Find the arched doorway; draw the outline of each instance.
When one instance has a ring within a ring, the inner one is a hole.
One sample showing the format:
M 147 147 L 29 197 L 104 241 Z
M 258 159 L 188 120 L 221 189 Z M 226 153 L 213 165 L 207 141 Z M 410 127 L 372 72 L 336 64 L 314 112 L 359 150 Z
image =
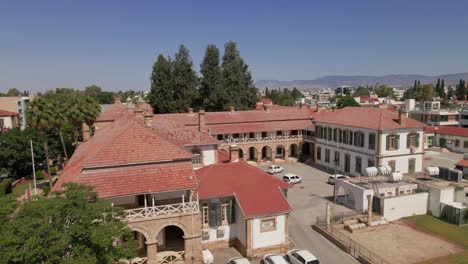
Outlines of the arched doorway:
M 297 160 L 299 153 L 299 149 L 298 145 L 294 144 L 291 144 L 289 148 L 289 157 L 296 158 Z
M 257 159 L 257 154 L 258 156 L 257 149 L 254 147 L 250 147 L 248 150 L 248 160 L 251 161 L 256 161 Z
M 285 147 L 283 145 L 280 145 L 276 146 L 275 158 L 278 159 L 286 160 L 285 159 Z
M 158 244 L 158 252 L 163 251 L 184 251 L 184 242 L 185 244 L 184 233 L 183 231 L 180 227 L 171 225 L 167 226 L 160 231 L 157 238 Z
M 261 155 L 261 159 L 265 161 L 272 161 L 272 151 L 271 147 L 267 146 L 265 146 L 262 148 Z
M 244 156 L 244 152 L 240 147 L 239 150 L 239 159 L 242 160 L 243 160 Z
M 137 256 L 141 258 L 146 257 L 147 257 L 147 249 L 146 240 L 147 242 L 145 235 L 140 232 L 136 231 L 133 231 L 133 233 L 135 241 L 137 241 Z

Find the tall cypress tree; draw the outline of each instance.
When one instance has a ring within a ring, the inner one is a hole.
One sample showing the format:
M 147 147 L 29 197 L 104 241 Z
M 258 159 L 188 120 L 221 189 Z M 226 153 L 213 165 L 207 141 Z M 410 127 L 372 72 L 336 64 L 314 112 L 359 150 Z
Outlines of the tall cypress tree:
M 253 84 L 252 77 L 247 65 L 244 62 L 237 48 L 236 42 L 226 42 L 222 63 L 222 78 L 224 89 L 226 89 L 228 96 L 228 104 L 234 106 L 238 109 L 252 109 L 258 98 L 257 90 Z
M 457 95 L 457 99 L 460 100 L 465 100 L 465 96 L 466 92 L 465 91 L 465 85 L 464 80 L 460 79 L 459 83 L 457 87 L 456 93 Z
M 446 99 L 447 95 L 445 91 L 445 88 L 444 79 L 441 80 L 440 89 L 439 95 L 442 99 Z
M 435 94 L 438 96 L 440 96 L 440 78 L 438 78 L 437 83 L 435 89 Z
M 200 69 L 201 77 L 199 91 L 200 97 L 202 102 L 202 106 L 205 110 L 210 111 L 220 111 L 226 108 L 227 99 L 227 95 L 222 84 L 222 73 L 220 65 L 220 56 L 219 49 L 214 45 L 208 45 L 205 51 L 204 59 L 200 65 Z
M 172 81 L 174 89 L 174 93 L 175 97 L 174 102 L 174 106 L 175 112 L 185 112 L 190 107 L 196 107 L 199 105 L 197 92 L 198 78 L 195 71 L 193 69 L 193 63 L 188 50 L 184 45 L 180 45 L 178 52 L 176 53 L 174 63 L 173 61 Z
M 149 97 L 150 104 L 154 110 L 155 113 L 171 113 L 175 111 L 174 98 L 174 91 L 172 83 L 171 74 L 171 63 L 170 58 L 166 59 L 163 55 L 160 54 L 157 59 L 153 66 L 152 74 L 150 79 L 151 81 L 151 89 Z

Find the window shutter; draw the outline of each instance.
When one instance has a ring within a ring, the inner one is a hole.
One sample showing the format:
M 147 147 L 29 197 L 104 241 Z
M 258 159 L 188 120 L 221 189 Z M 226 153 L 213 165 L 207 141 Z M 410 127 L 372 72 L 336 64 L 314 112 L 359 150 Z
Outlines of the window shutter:
M 349 142 L 348 143 L 349 145 L 353 145 L 354 134 L 351 130 L 349 133 L 350 133 L 349 138 Z
M 359 134 L 361 135 L 361 147 L 364 147 L 365 135 L 364 133 Z
M 419 138 L 420 134 L 418 132 L 416 135 L 416 140 L 415 138 L 416 144 L 416 148 L 420 147 L 419 146 Z
M 390 138 L 388 134 L 386 137 L 386 150 L 389 150 L 390 146 L 389 142 Z
M 396 143 L 395 149 L 399 149 L 400 139 L 400 135 L 396 135 L 396 140 L 395 145 Z
M 221 226 L 221 204 L 219 199 L 212 199 L 209 206 L 209 225 L 210 227 L 214 227 Z
M 227 210 L 227 219 L 229 224 L 234 223 L 235 221 L 235 217 L 234 212 L 235 212 L 234 208 L 234 204 L 233 200 L 229 200 L 229 204 Z
M 410 148 L 411 147 L 410 143 L 411 137 L 411 133 L 408 133 L 407 136 L 407 148 Z

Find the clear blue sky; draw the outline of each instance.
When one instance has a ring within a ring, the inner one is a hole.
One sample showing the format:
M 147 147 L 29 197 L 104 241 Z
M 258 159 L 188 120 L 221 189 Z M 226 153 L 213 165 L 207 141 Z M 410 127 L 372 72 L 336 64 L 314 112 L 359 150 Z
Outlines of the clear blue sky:
M 222 49 L 225 42 L 231 40 L 236 41 L 245 60 L 249 65 L 255 79 L 277 79 L 281 80 L 310 79 L 327 75 L 378 75 L 398 73 L 412 73 L 433 75 L 468 71 L 468 1 L 400 0 L 396 1 L 382 0 L 359 1 L 355 0 L 289 1 L 209 1 L 205 0 L 189 1 L 117 1 L 94 0 L 42 1 L 2 0 L 0 4 L 0 91 L 13 87 L 35 91 L 63 87 L 82 88 L 87 85 L 96 84 L 108 90 L 131 89 L 149 90 L 149 78 L 153 62 L 159 53 L 172 56 L 182 42 L 189 48 L 197 71 L 207 44 L 213 43 Z

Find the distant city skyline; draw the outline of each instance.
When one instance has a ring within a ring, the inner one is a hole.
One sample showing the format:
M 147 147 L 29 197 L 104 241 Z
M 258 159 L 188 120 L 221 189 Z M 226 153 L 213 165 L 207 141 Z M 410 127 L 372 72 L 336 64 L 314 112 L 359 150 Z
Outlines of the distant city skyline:
M 468 72 L 468 52 L 466 48 L 468 37 L 466 33 L 468 2 L 460 0 L 444 1 L 427 0 L 409 1 L 400 0 L 394 1 L 297 1 L 293 2 L 249 1 L 221 2 L 217 1 L 180 1 L 176 2 L 148 1 L 20 1 L 0 2 L 0 91 L 4 92 L 13 87 L 34 92 L 63 87 L 82 89 L 86 86 L 96 84 L 107 90 L 150 90 L 149 78 L 153 63 L 159 53 L 172 57 L 181 43 L 188 47 L 197 72 L 207 44 L 215 44 L 223 53 L 224 43 L 231 40 L 237 42 L 242 56 L 249 66 L 255 80 L 308 80 L 331 75 L 361 75 L 420 74 L 433 76 L 453 73 Z

